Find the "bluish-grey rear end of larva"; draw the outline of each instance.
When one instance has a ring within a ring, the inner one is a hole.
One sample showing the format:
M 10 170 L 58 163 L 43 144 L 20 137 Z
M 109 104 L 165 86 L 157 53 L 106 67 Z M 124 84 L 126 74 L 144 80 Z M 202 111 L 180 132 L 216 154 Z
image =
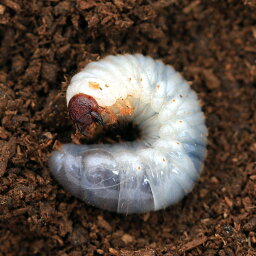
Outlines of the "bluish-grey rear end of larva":
M 140 128 L 142 136 L 138 141 L 116 144 L 83 145 L 65 144 L 59 150 L 52 153 L 49 163 L 52 174 L 64 188 L 87 203 L 100 208 L 125 214 L 140 213 L 162 209 L 178 201 L 186 194 L 190 192 L 199 176 L 206 154 L 206 130 L 204 116 L 195 93 L 186 82 L 173 68 L 151 58 L 138 54 L 130 55 L 109 56 L 97 62 L 90 63 L 79 73 L 73 77 L 67 91 L 67 103 L 76 94 L 83 93 L 92 96 L 102 108 L 107 107 L 113 111 L 119 120 L 131 121 Z M 124 115 L 120 108 L 120 104 L 131 107 L 134 111 L 128 115 Z M 91 82 L 99 84 L 100 90 L 93 89 L 89 86 Z M 107 115 L 103 118 L 108 119 Z

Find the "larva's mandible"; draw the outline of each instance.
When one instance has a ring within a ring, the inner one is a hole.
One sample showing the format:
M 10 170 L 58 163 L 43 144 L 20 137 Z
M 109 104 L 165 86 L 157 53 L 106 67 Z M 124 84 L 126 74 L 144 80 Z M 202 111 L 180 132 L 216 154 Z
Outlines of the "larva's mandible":
M 138 125 L 141 131 L 141 139 L 131 142 L 112 144 L 84 145 L 64 144 L 58 151 L 54 151 L 49 161 L 50 168 L 55 178 L 69 191 L 89 204 L 105 209 L 122 213 L 139 213 L 158 210 L 166 207 L 178 201 L 191 190 L 200 173 L 206 153 L 206 132 L 205 119 L 200 107 L 196 93 L 192 90 L 186 81 L 171 67 L 153 59 L 139 54 L 127 55 L 109 56 L 99 61 L 90 63 L 79 73 L 73 77 L 67 91 L 66 95 L 69 113 L 71 118 L 82 133 L 93 123 L 108 124 L 117 120 L 130 121 Z

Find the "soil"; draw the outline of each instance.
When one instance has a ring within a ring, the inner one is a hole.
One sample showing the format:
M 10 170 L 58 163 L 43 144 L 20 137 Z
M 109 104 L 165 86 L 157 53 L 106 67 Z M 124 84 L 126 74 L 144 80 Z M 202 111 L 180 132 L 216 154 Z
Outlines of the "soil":
M 252 0 L 203 1 L 199 0 L 188 1 L 170 0 L 122 0 L 100 1 L 94 0 L 58 1 L 2 0 L 0 4 L 0 68 L 0 114 L 1 118 L 0 139 L 0 255 L 124 255 L 144 256 L 163 255 L 220 255 L 256 255 L 256 109 L 256 2 Z M 161 59 L 181 72 L 199 94 L 209 130 L 208 154 L 200 180 L 192 192 L 181 201 L 165 210 L 139 215 L 119 215 L 89 206 L 62 189 L 50 174 L 47 160 L 56 143 L 75 141 L 74 130 L 67 114 L 65 99 L 65 90 L 71 76 L 89 62 L 109 54 L 138 52 Z

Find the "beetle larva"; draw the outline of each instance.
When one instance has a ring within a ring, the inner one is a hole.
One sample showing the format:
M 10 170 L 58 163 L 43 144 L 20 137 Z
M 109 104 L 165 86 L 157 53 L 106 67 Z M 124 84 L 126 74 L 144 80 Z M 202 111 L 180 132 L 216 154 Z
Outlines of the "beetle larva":
M 78 129 L 83 133 L 93 123 L 107 124 L 119 120 L 126 122 L 131 121 L 141 129 L 141 139 L 130 142 L 111 144 L 80 145 L 68 144 L 61 146 L 59 150 L 53 152 L 49 162 L 50 168 L 55 178 L 71 193 L 88 203 L 101 208 L 120 213 L 140 213 L 162 209 L 178 201 L 191 190 L 200 173 L 206 153 L 206 132 L 205 119 L 200 107 L 196 93 L 192 90 L 188 84 L 172 67 L 161 62 L 139 54 L 127 55 L 109 56 L 99 61 L 90 63 L 79 73 L 72 78 L 66 94 L 69 114 Z

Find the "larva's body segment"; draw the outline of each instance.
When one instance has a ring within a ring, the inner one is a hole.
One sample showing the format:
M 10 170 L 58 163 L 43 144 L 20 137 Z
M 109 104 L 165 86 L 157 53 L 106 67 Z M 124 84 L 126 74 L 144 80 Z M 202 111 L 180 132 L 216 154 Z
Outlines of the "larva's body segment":
M 191 190 L 200 173 L 206 153 L 206 129 L 203 114 L 196 95 L 187 83 L 173 68 L 151 58 L 138 54 L 130 55 L 109 56 L 97 62 L 90 63 L 79 73 L 73 77 L 67 91 L 67 105 L 75 95 L 84 94 L 93 97 L 102 110 L 103 123 L 112 123 L 117 120 L 132 121 L 140 127 L 142 137 L 140 140 L 119 144 L 79 145 L 65 144 L 57 151 L 53 152 L 49 162 L 52 173 L 61 184 L 72 193 L 88 203 L 101 208 L 122 213 L 138 213 L 162 209 L 178 201 Z

